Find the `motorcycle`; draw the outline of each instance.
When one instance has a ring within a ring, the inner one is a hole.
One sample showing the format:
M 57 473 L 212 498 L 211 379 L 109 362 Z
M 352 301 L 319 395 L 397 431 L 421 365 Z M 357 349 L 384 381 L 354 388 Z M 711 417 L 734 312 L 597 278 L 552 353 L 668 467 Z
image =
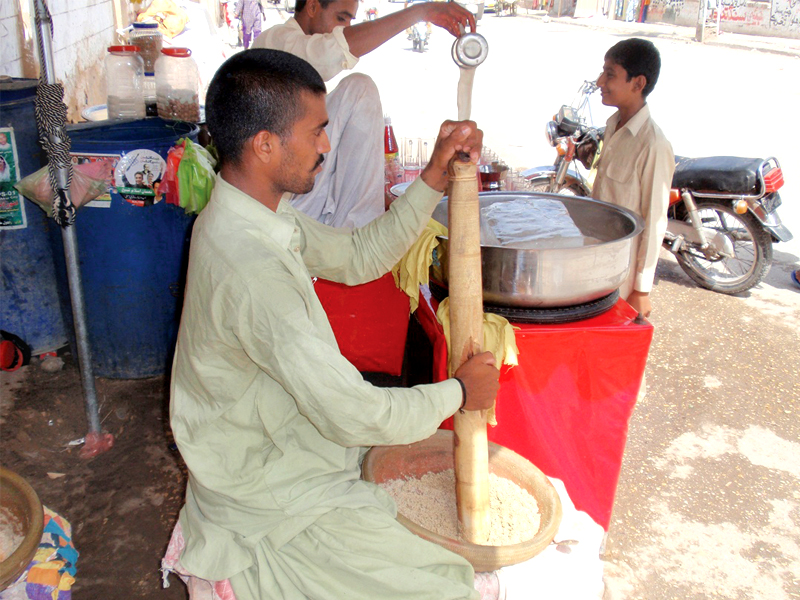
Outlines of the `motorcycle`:
M 430 23 L 418 22 L 411 27 L 408 38 L 412 41 L 412 50 L 422 53 L 427 49 L 431 32 Z
M 683 271 L 701 287 L 724 294 L 738 294 L 755 286 L 768 274 L 773 258 L 773 243 L 790 241 L 793 237 L 776 212 L 782 201 L 778 191 L 784 184 L 783 173 L 776 157 L 761 159 L 722 156 L 691 158 L 676 156 L 676 167 L 670 191 L 667 229 L 662 246 L 673 254 Z M 601 143 L 605 128 L 589 125 L 585 116 L 589 97 L 598 88 L 594 82 L 586 81 L 581 87 L 577 106 L 563 106 L 546 128 L 547 141 L 556 148 L 557 156 L 554 165 L 525 170 L 522 174 L 534 191 L 591 197 L 591 182 L 577 167 L 578 161 L 590 172 L 602 148 Z

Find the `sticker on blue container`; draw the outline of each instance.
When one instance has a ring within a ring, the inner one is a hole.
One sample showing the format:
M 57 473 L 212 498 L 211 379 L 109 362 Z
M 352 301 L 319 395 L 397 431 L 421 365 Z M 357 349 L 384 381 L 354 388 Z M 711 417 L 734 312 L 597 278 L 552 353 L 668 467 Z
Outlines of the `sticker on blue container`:
M 121 157 L 119 154 L 85 154 L 71 153 L 71 160 L 73 165 L 102 162 L 108 165 L 108 170 L 106 176 L 106 182 L 108 186 L 108 191 L 83 206 L 98 208 L 110 208 L 111 204 L 111 193 L 115 191 L 114 180 L 114 171 Z
M 17 149 L 13 128 L 0 128 L 0 229 L 23 229 L 27 227 L 27 221 L 23 197 L 14 186 L 20 179 Z
M 114 172 L 117 191 L 123 199 L 136 206 L 149 206 L 161 201 L 163 195 L 159 193 L 159 187 L 166 169 L 166 162 L 158 153 L 147 149 L 138 149 L 127 153 L 118 162 Z

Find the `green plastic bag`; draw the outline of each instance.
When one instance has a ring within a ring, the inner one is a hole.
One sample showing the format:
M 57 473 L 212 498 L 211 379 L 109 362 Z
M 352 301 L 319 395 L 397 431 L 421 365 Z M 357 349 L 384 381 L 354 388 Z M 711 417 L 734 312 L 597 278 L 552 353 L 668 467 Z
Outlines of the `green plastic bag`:
M 188 214 L 198 213 L 205 207 L 208 202 L 215 183 L 215 173 L 214 168 L 217 161 L 206 149 L 186 138 L 184 152 L 177 170 L 180 205 Z

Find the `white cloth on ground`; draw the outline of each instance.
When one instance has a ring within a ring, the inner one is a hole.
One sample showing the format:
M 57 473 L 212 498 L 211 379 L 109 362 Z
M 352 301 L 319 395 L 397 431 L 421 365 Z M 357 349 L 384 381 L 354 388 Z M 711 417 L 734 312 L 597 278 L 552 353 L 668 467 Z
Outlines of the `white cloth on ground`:
M 554 541 L 574 541 L 569 545 L 563 545 L 560 550 L 556 544 L 550 544 L 540 553 L 527 561 L 500 569 L 499 576 L 504 585 L 506 600 L 531 600 L 532 596 L 539 600 L 600 600 L 604 594 L 603 573 L 603 562 L 599 556 L 605 533 L 602 527 L 585 512 L 577 510 L 571 500 L 562 481 L 554 478 L 549 478 L 559 495 L 563 512 L 562 520 Z

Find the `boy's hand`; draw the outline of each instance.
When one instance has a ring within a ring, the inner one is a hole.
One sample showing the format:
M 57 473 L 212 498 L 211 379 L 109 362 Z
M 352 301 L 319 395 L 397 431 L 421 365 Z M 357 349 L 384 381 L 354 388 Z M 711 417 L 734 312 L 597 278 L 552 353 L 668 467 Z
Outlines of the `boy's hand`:
M 633 290 L 626 300 L 626 301 L 632 308 L 645 317 L 649 317 L 652 310 L 652 305 L 649 297 L 649 293 L 637 291 Z
M 489 409 L 493 404 L 499 390 L 499 371 L 496 367 L 493 354 L 487 351 L 476 355 L 467 360 L 456 372 L 454 376 L 462 381 L 466 389 L 466 399 L 465 410 L 475 411 Z
M 426 184 L 438 191 L 443 192 L 448 182 L 447 168 L 450 161 L 456 154 L 461 152 L 469 154 L 470 162 L 477 164 L 480 157 L 483 133 L 472 120 L 460 122 L 446 121 L 441 126 L 429 163 L 420 175 Z

